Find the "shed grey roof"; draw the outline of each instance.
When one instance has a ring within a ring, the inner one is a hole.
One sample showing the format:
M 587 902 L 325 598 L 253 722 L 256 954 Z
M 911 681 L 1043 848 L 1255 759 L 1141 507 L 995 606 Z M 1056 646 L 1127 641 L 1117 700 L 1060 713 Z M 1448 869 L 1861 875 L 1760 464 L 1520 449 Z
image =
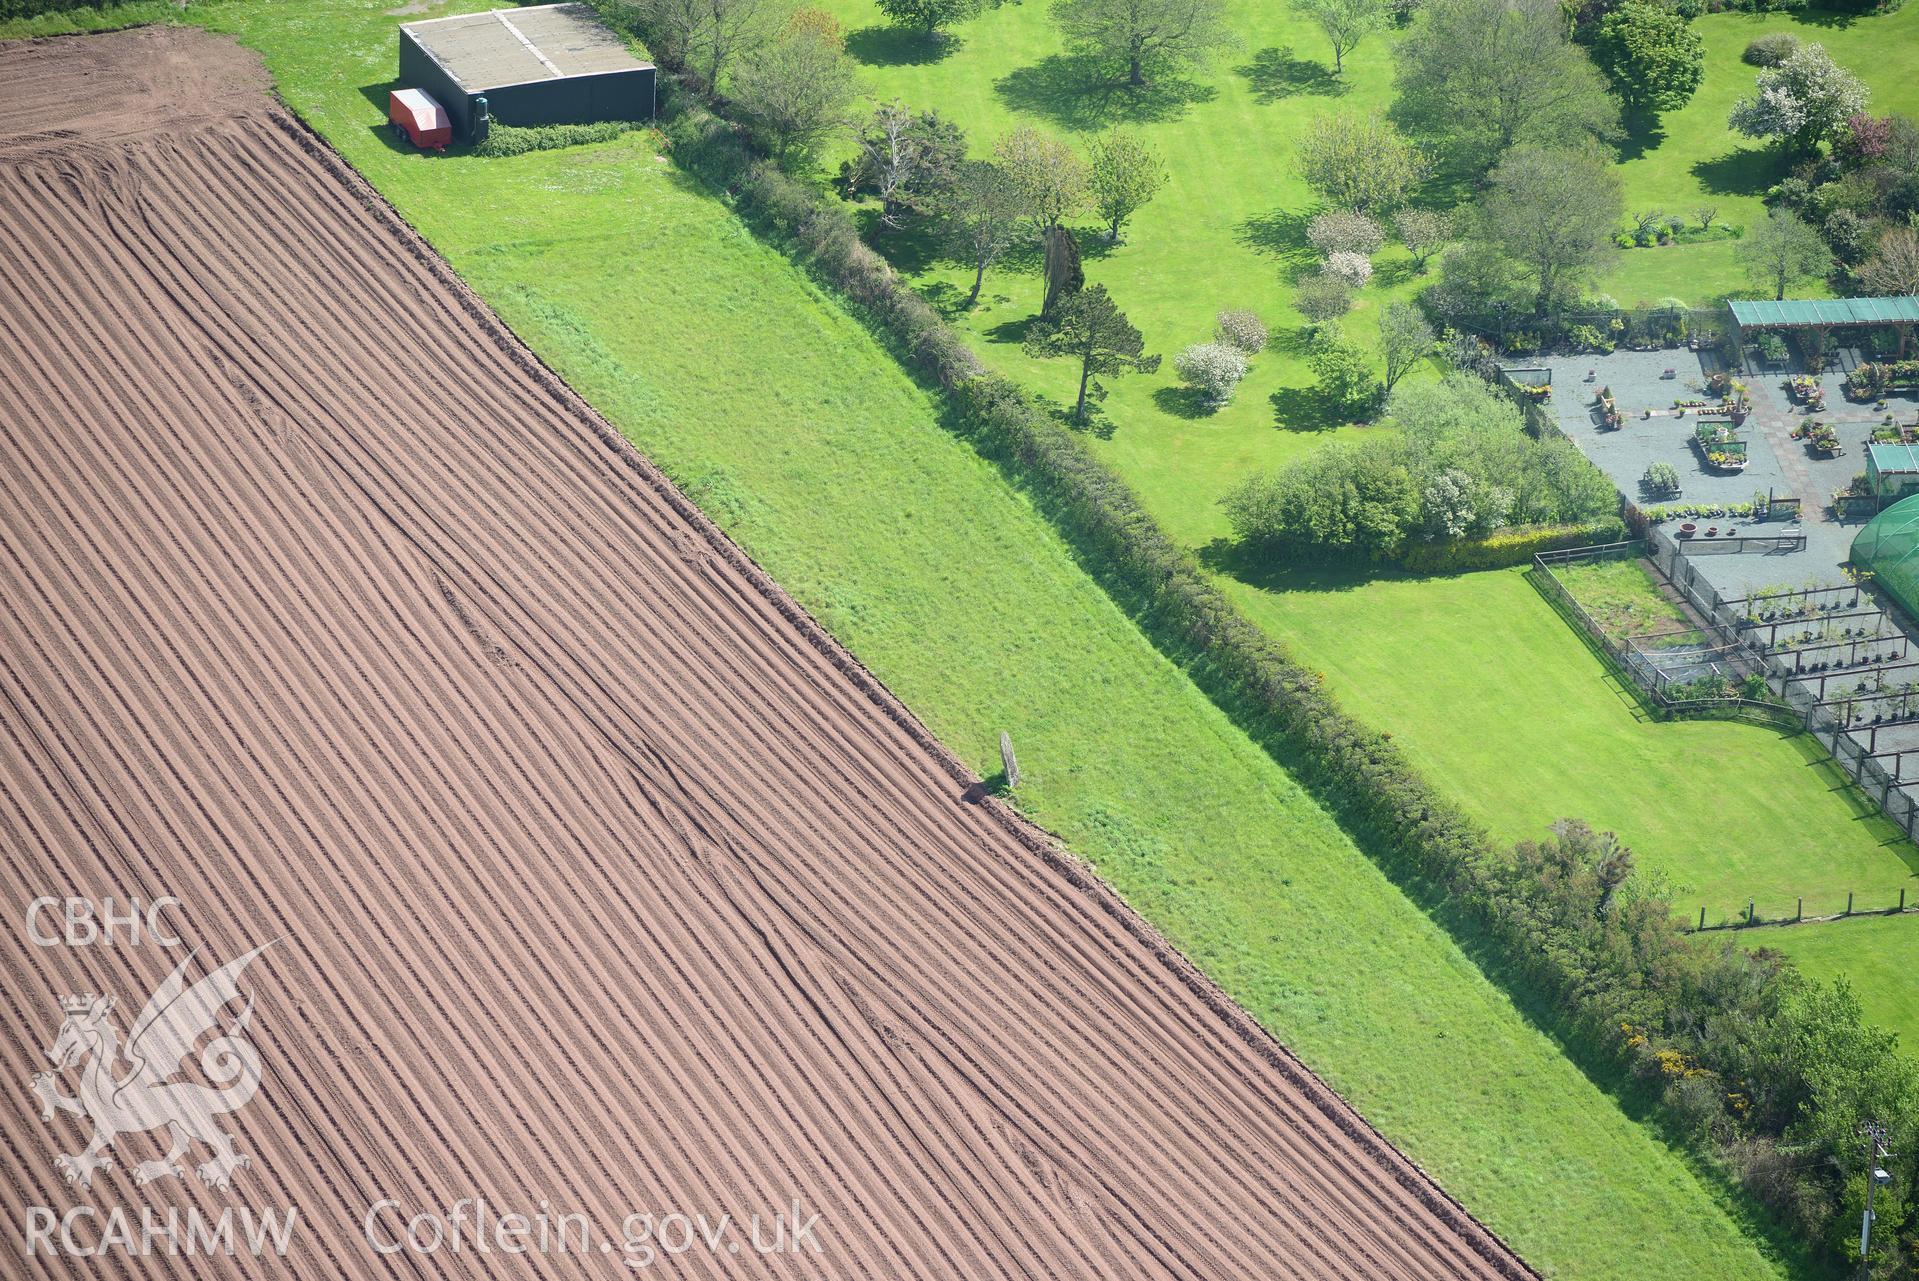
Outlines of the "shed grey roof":
M 1742 328 L 1800 328 L 1834 326 L 1919 323 L 1919 296 L 1818 300 L 1740 300 L 1729 303 L 1736 323 Z
M 651 65 L 636 59 L 619 38 L 600 22 L 586 3 L 564 3 L 541 6 L 507 9 L 401 24 L 403 28 L 469 92 L 546 79 L 638 69 Z

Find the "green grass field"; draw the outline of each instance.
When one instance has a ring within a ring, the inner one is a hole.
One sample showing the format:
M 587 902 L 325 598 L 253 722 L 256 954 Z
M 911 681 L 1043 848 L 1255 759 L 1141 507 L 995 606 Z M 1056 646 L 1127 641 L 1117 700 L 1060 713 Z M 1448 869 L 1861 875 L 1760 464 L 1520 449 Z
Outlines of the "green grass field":
M 1889 902 L 1907 885 L 1919 902 L 1919 855 L 1806 739 L 1747 724 L 1701 720 L 1656 723 L 1517 569 L 1440 578 L 1314 581 L 1293 590 L 1266 591 L 1234 583 L 1235 599 L 1253 619 L 1323 668 L 1340 699 L 1365 720 L 1389 729 L 1424 771 L 1502 839 L 1522 839 L 1564 813 L 1619 832 L 1645 868 L 1664 878 L 1687 915 L 1706 905 L 1709 920 L 1732 918 L 1756 898 L 1763 913 L 1790 914 L 1802 894 L 1810 911 L 1838 911 L 1849 888 L 1874 902 Z
M 1867 916 L 1834 922 L 1741 932 L 1740 941 L 1750 948 L 1773 948 L 1791 957 L 1808 975 L 1827 980 L 1846 979 L 1857 994 L 1868 1019 L 1899 1034 L 1903 1052 L 1919 1055 L 1919 982 L 1912 958 L 1919 953 L 1919 918 L 1910 914 L 1897 917 Z
M 377 101 L 393 70 L 393 22 L 376 0 L 288 6 L 234 2 L 189 13 L 262 49 L 286 99 L 375 183 L 535 348 L 673 476 L 965 758 L 988 770 L 999 729 L 1012 732 L 1028 774 L 1019 802 L 1087 857 L 1171 938 L 1473 1210 L 1550 1276 L 1724 1278 L 1778 1275 L 1708 1182 L 1585 1078 L 1440 929 L 1397 891 L 1307 796 L 1144 639 L 1083 572 L 1047 524 L 991 468 L 938 426 L 934 407 L 851 318 L 648 147 L 647 137 L 496 161 L 403 154 L 388 143 Z

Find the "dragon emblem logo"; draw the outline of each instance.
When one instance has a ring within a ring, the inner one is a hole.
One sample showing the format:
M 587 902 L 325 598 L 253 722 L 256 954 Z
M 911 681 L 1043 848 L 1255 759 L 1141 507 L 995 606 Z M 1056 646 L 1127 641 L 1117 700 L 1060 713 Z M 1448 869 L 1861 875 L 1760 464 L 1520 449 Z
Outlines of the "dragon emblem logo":
M 238 1110 L 254 1097 L 262 1078 L 258 1051 L 245 1035 L 252 1011 L 252 994 L 224 1031 L 205 1045 L 198 1062 L 212 1085 L 173 1079 L 183 1070 L 183 1060 L 206 1032 L 218 1033 L 221 1011 L 242 996 L 238 986 L 242 972 L 270 943 L 252 950 L 188 986 L 186 973 L 199 949 L 192 951 L 151 996 L 123 1040 L 111 1017 L 116 1001 L 86 994 L 60 998 L 64 1021 L 48 1055 L 60 1073 L 79 1067 L 78 1097 L 62 1095 L 55 1071 L 36 1074 L 31 1085 L 47 1122 L 63 1111 L 91 1120 L 95 1134 L 82 1152 L 56 1156 L 56 1165 L 68 1183 L 87 1188 L 95 1171 L 112 1168 L 111 1146 L 119 1136 L 167 1127 L 171 1146 L 163 1158 L 138 1163 L 132 1170 L 137 1185 L 186 1173 L 180 1161 L 194 1140 L 212 1150 L 212 1158 L 195 1167 L 198 1177 L 213 1188 L 229 1189 L 234 1173 L 250 1164 L 250 1158 L 235 1151 L 233 1138 L 216 1124 L 218 1116 Z

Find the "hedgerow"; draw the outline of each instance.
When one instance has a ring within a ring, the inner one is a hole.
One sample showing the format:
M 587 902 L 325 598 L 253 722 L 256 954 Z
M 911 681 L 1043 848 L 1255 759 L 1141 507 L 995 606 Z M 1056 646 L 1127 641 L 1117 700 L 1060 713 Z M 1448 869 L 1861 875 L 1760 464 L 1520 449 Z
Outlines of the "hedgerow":
M 904 364 L 943 391 L 949 423 L 1036 501 L 1099 581 L 1167 654 L 1320 799 L 1396 880 L 1477 945 L 1473 951 L 1527 1005 L 1549 1011 L 1559 1037 L 1592 1075 L 1654 1096 L 1667 1127 L 1741 1183 L 1794 1241 L 1843 1260 L 1847 1214 L 1856 1226 L 1859 1155 L 1852 1128 L 1866 1114 L 1891 1124 L 1902 1185 L 1919 1173 L 1919 1066 L 1893 1051 L 1891 1036 L 1865 1024 L 1849 991 L 1808 981 L 1779 956 L 1686 936 L 1669 901 L 1630 875 L 1630 854 L 1575 820 L 1559 824 L 1550 838 L 1504 850 L 1418 773 L 1391 738 L 1347 715 L 1313 673 L 1245 618 L 1212 583 L 1194 555 L 1171 540 L 1115 474 L 1011 380 L 988 372 L 955 331 L 863 241 L 849 213 L 756 152 L 746 131 L 715 113 L 725 106 L 662 69 L 663 127 L 677 161 L 723 196 L 746 222 L 841 295 Z M 1896 1250 L 1913 1248 L 1906 1208 L 1882 1199 L 1877 1237 Z M 1454 555 L 1499 559 L 1558 533 L 1520 530 Z M 1590 536 L 1608 540 L 1617 530 L 1604 521 Z
M 601 121 L 581 124 L 561 124 L 526 127 L 507 126 L 496 123 L 489 125 L 486 138 L 472 148 L 472 154 L 488 157 L 508 157 L 544 150 L 607 141 L 640 126 L 626 121 Z

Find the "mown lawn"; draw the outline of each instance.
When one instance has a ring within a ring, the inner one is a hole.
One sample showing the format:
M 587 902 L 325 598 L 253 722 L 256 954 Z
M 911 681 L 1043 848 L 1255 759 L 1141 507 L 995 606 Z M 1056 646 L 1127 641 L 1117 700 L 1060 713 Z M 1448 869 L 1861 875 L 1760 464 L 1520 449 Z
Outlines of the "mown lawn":
M 1790 914 L 1802 894 L 1809 912 L 1839 911 L 1849 889 L 1876 902 L 1890 901 L 1906 885 L 1919 902 L 1919 854 L 1807 739 L 1747 724 L 1716 721 L 1654 722 L 1518 569 L 1429 579 L 1316 579 L 1270 592 L 1234 583 L 1235 597 L 1252 618 L 1320 666 L 1342 700 L 1364 719 L 1391 730 L 1420 766 L 1502 839 L 1521 840 L 1568 813 L 1621 834 L 1644 868 L 1665 879 L 1688 916 L 1706 906 L 1709 920 L 1732 918 L 1757 898 L 1761 914 Z
M 1550 1276 L 1720 1278 L 1778 1275 L 1707 1182 L 1584 1078 L 1442 931 L 1399 893 L 1306 795 L 1143 638 L 1082 571 L 1048 525 L 993 470 L 939 427 L 933 407 L 848 315 L 651 150 L 646 138 L 496 161 L 402 154 L 386 141 L 377 100 L 393 69 L 393 22 L 377 1 L 273 5 L 236 2 L 189 13 L 262 49 L 288 101 L 374 181 L 526 339 L 672 475 L 977 769 L 991 769 L 998 731 L 1010 730 L 1028 775 L 1019 802 L 1082 853 L 1192 957 L 1472 1209 Z
M 1745 946 L 1773 948 L 1793 958 L 1806 973 L 1824 980 L 1843 979 L 1851 983 L 1869 1020 L 1898 1033 L 1904 1053 L 1919 1056 L 1919 976 L 1914 958 L 1919 956 L 1919 917 L 1908 915 L 1899 917 L 1871 916 L 1818 924 L 1743 932 L 1739 937 Z

